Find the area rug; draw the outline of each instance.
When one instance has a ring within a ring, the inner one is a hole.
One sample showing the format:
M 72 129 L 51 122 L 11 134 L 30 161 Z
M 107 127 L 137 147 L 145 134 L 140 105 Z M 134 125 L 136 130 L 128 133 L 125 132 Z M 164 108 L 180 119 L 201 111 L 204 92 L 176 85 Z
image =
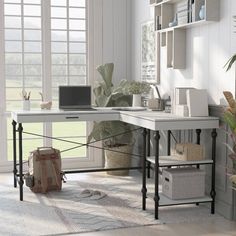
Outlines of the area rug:
M 177 207 L 169 207 L 161 208 L 160 213 L 160 220 L 154 220 L 154 214 L 153 199 L 147 198 L 147 211 L 141 211 L 141 175 L 137 173 L 126 177 L 116 177 L 107 175 L 103 173 L 97 173 L 95 174 L 84 174 L 70 175 L 66 184 L 63 184 L 63 190 L 60 192 L 51 192 L 47 194 L 34 194 L 24 186 L 24 201 L 20 203 L 17 189 L 15 189 L 9 184 L 0 183 L 0 235 L 63 235 L 76 233 L 96 231 L 129 227 L 133 227 L 158 224 L 167 223 L 172 223 L 206 221 L 220 216 L 210 214 L 210 210 L 203 206 L 199 207 L 192 205 Z M 89 197 L 85 198 L 81 198 L 81 192 L 86 189 L 103 192 L 106 196 L 98 200 L 93 200 Z M 148 190 L 153 193 L 153 185 L 152 180 L 148 180 Z

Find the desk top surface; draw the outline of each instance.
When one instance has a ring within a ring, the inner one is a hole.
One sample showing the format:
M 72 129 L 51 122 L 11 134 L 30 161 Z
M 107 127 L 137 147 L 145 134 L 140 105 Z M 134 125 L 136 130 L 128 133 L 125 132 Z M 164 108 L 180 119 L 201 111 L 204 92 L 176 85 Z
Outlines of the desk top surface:
M 96 110 L 78 111 L 49 110 L 43 110 L 21 111 L 12 111 L 12 119 L 19 123 L 49 122 L 80 121 L 97 121 L 116 120 L 120 120 L 124 122 L 139 126 L 153 130 L 177 129 L 204 128 L 219 128 L 219 117 L 183 117 L 179 116 L 169 113 L 154 111 L 121 111 L 113 110 L 110 108 L 100 108 Z

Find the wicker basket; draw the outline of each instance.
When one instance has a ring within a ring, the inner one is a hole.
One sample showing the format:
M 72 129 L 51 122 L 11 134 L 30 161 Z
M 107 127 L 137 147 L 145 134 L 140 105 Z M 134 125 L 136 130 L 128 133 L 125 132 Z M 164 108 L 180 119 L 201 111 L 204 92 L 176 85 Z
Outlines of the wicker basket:
M 194 161 L 203 160 L 204 158 L 204 150 L 202 146 L 197 144 L 187 143 L 178 143 L 180 144 L 176 144 L 173 154 L 176 158 L 176 159 L 186 161 Z
M 106 150 L 105 153 L 105 168 L 115 168 L 130 167 L 131 161 L 131 155 L 133 147 L 129 145 L 119 146 L 121 147 L 108 148 L 111 150 Z M 122 170 L 120 171 L 107 171 L 107 174 L 111 175 L 124 176 L 129 174 L 129 170 Z M 122 153 L 117 153 L 120 152 Z

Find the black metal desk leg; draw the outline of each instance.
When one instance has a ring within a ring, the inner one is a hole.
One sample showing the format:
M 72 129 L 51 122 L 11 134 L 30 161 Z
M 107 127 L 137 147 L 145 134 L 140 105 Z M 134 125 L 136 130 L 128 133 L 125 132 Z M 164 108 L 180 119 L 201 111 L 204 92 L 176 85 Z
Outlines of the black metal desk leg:
M 155 179 L 155 193 L 154 197 L 155 207 L 155 219 L 158 219 L 159 215 L 159 199 L 160 201 L 159 192 L 159 144 L 160 136 L 159 131 L 156 131 L 154 136 L 156 144 L 155 157 L 155 165 L 154 169 Z
M 146 183 L 146 139 L 147 133 L 146 129 L 143 129 L 143 146 L 142 163 L 142 191 L 141 189 L 142 193 L 142 209 L 145 210 L 146 210 L 146 196 L 147 192 Z
M 214 214 L 215 212 L 215 198 L 216 194 L 215 187 L 215 169 L 216 153 L 216 140 L 217 134 L 216 129 L 213 129 L 211 134 L 212 138 L 212 161 L 213 159 L 212 169 L 211 190 L 210 194 L 212 198 L 211 209 L 211 214 Z
M 170 156 L 171 152 L 171 132 L 172 131 L 168 130 L 167 135 L 167 155 Z
M 196 144 L 200 144 L 200 141 L 201 129 L 196 129 L 197 138 L 196 143 Z
M 150 156 L 151 151 L 150 153 L 151 140 L 150 131 L 151 130 L 147 130 L 147 156 Z M 148 160 L 147 165 L 147 178 L 150 178 L 150 174 L 151 164 Z
M 16 161 L 17 157 L 16 156 L 16 123 L 13 119 L 12 123 L 13 133 L 13 169 L 14 185 L 15 189 L 17 186 L 17 168 L 16 163 L 17 165 Z
M 200 141 L 201 129 L 196 129 L 197 138 L 196 143 L 197 144 L 201 145 L 200 144 Z M 201 166 L 197 165 L 197 169 L 200 169 L 200 167 Z M 196 205 L 199 205 L 199 203 L 196 203 Z
M 23 128 L 21 123 L 20 122 L 18 126 L 19 140 L 19 180 L 20 196 L 20 201 L 23 201 L 23 186 L 24 182 L 23 177 L 23 159 L 22 142 L 22 136 Z

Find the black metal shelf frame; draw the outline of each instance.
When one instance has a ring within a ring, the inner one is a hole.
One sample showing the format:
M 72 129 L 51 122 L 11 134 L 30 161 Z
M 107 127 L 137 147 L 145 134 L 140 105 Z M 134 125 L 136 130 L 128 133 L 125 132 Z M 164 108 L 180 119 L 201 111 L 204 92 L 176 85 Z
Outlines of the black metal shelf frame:
M 159 207 L 161 207 L 160 203 L 159 188 L 159 178 L 160 168 L 166 167 L 170 168 L 170 165 L 163 166 L 165 165 L 160 165 L 159 158 L 159 149 L 160 135 L 159 131 L 154 131 L 155 153 L 155 162 L 153 170 L 154 170 L 154 183 L 155 187 L 154 196 L 154 206 L 155 210 L 154 211 L 155 219 L 159 219 Z M 142 177 L 142 210 L 146 210 L 147 187 L 146 186 L 146 178 L 149 178 L 150 176 L 151 163 L 149 162 L 147 166 L 147 177 L 146 174 L 146 166 L 147 158 L 148 153 L 150 156 L 150 130 L 143 129 L 143 145 L 142 166 L 143 170 Z M 217 134 L 216 129 L 212 129 L 211 135 L 212 141 L 212 154 L 211 152 L 212 163 L 200 163 L 196 164 L 197 169 L 202 165 L 212 165 L 211 172 L 211 187 L 210 196 L 213 199 L 205 202 L 211 202 L 211 214 L 215 214 L 215 198 L 216 194 L 215 187 L 215 171 L 216 149 L 216 140 Z M 167 132 L 167 154 L 170 155 L 171 145 L 171 132 L 169 129 Z M 197 137 L 196 144 L 200 144 L 201 129 L 197 129 L 196 132 Z M 172 166 L 183 166 L 187 164 L 173 164 Z M 180 205 L 189 204 L 189 202 L 185 202 L 187 203 L 175 204 L 173 205 Z M 200 203 L 196 201 L 191 203 L 197 205 Z M 170 206 L 174 204 L 168 204 L 164 206 Z
M 106 140 L 107 139 L 111 138 L 111 136 L 97 141 L 93 141 L 88 143 L 83 143 L 66 140 L 59 138 L 42 135 L 23 131 L 23 127 L 22 123 L 18 123 L 18 129 L 17 126 L 17 122 L 13 120 L 12 122 L 13 132 L 13 167 L 14 185 L 15 189 L 19 184 L 20 201 L 23 201 L 23 188 L 24 182 L 23 163 L 23 133 L 26 134 L 33 135 L 39 137 L 44 137 L 65 142 L 72 143 L 70 144 L 75 144 L 76 146 L 69 149 L 64 150 L 64 152 L 70 150 L 75 149 L 86 146 L 86 147 L 90 147 L 103 150 L 108 150 L 114 152 L 124 154 L 128 154 L 125 152 L 117 151 L 109 148 L 99 147 L 92 145 L 94 143 Z M 68 174 L 83 173 L 94 172 L 117 171 L 130 169 L 128 170 L 137 170 L 142 168 L 139 166 L 134 166 L 136 167 L 132 167 L 108 168 L 93 168 L 87 169 L 71 170 L 67 170 L 63 171 L 63 173 Z M 135 128 L 131 131 L 129 131 L 117 134 L 112 136 L 113 137 L 125 134 L 130 132 L 134 132 L 143 129 L 139 127 Z M 142 156 L 137 154 L 132 153 L 131 155 L 135 158 L 135 157 L 139 158 Z M 18 164 L 17 161 L 17 132 L 18 134 Z

